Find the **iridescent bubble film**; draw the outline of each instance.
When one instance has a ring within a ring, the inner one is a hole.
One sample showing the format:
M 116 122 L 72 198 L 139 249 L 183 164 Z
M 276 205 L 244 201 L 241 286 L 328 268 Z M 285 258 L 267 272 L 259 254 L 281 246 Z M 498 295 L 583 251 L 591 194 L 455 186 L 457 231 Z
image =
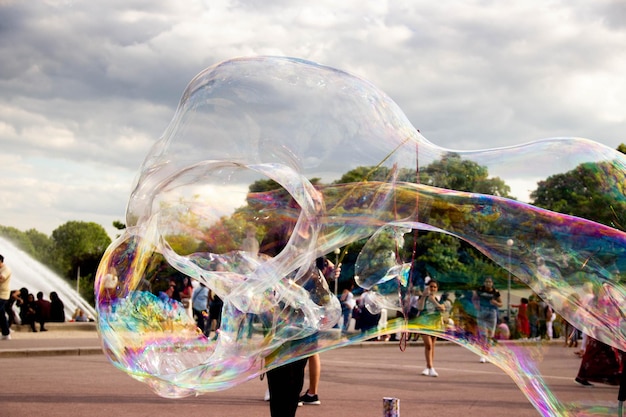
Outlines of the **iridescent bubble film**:
M 167 130 L 147 155 L 128 203 L 125 233 L 106 250 L 96 281 L 98 324 L 106 354 L 114 365 L 151 386 L 160 396 L 179 397 L 226 389 L 260 375 L 268 369 L 319 352 L 393 333 L 426 333 L 452 341 L 479 355 L 489 354 L 492 363 L 506 371 L 542 415 L 609 415 L 613 406 L 563 403 L 553 396 L 538 370 L 542 343 L 535 349 L 505 343 L 489 344 L 468 324 L 477 321 L 473 294 L 489 274 L 505 300 L 509 277 L 514 287 L 535 294 L 568 322 L 614 348 L 626 351 L 625 287 L 621 277 L 626 269 L 626 197 L 626 160 L 623 154 L 598 143 L 580 138 L 545 139 L 513 147 L 473 151 L 457 151 L 440 148 L 424 138 L 390 98 L 366 81 L 339 70 L 292 58 L 261 57 L 226 61 L 205 70 L 191 81 Z M 180 281 L 184 276 L 206 286 L 223 300 L 221 329 L 207 337 L 198 329 L 185 304 L 168 296 L 169 280 Z M 387 311 L 388 322 L 365 332 L 343 332 L 335 326 L 341 321 L 341 306 L 335 291 L 353 283 L 356 296 L 367 291 L 366 308 L 373 313 Z M 436 279 L 455 307 L 446 323 L 409 315 L 410 298 L 422 290 L 427 277 Z M 558 190 L 573 190 L 587 200 L 587 213 L 561 214 Z M 316 262 L 323 257 L 342 266 L 339 281 Z M 594 305 L 581 302 L 586 287 L 594 293 Z M 583 196 L 593 190 L 593 198 Z

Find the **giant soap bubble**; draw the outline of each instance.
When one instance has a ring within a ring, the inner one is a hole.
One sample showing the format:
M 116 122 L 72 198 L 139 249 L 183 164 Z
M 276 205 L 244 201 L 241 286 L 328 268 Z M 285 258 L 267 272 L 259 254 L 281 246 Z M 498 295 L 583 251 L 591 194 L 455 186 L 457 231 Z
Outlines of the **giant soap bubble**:
M 453 317 L 450 327 L 407 316 L 407 301 L 428 273 L 438 279 L 442 288 L 459 298 L 479 285 L 485 270 L 489 270 L 502 291 L 502 278 L 510 273 L 515 284 L 536 293 L 568 321 L 611 347 L 626 351 L 625 288 L 618 274 L 626 269 L 626 236 L 624 226 L 626 159 L 621 153 L 589 140 L 573 138 L 547 139 L 513 147 L 474 151 L 452 151 L 436 146 L 423 137 L 390 98 L 366 81 L 339 70 L 292 58 L 261 57 L 226 61 L 205 70 L 191 81 L 166 132 L 147 154 L 128 204 L 125 233 L 108 248 L 98 271 L 96 290 L 99 328 L 106 354 L 114 365 L 151 386 L 160 396 L 178 397 L 225 389 L 255 377 L 268 369 L 319 352 L 397 331 L 433 334 L 459 344 L 480 355 L 489 351 L 493 363 L 507 372 L 542 415 L 572 414 L 582 406 L 562 403 L 551 394 L 536 367 L 537 356 L 515 349 L 511 343 L 491 346 Z M 610 213 L 605 224 L 536 207 L 509 197 L 509 186 L 536 188 L 539 181 L 555 180 L 583 168 L 595 182 L 581 185 L 602 197 L 590 212 L 604 210 Z M 342 316 L 333 281 L 317 272 L 316 259 L 325 255 L 343 263 L 342 284 L 351 279 L 369 293 L 368 310 L 393 312 L 386 326 L 359 333 L 343 333 L 334 327 Z M 217 336 L 205 337 L 180 302 L 163 295 L 170 279 L 184 275 L 207 286 L 224 301 L 222 324 Z M 599 302 L 593 308 L 579 302 L 583 283 L 591 283 Z M 260 251 L 244 243 L 249 230 L 260 243 Z M 447 259 L 454 263 L 449 269 L 428 259 Z

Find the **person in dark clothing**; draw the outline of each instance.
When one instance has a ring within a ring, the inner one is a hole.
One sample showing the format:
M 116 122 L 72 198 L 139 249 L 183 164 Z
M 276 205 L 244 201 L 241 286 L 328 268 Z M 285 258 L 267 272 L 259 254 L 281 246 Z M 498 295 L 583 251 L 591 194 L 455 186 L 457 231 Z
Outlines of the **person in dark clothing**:
M 208 338 L 212 330 L 217 334 L 221 324 L 222 312 L 224 304 L 223 300 L 212 290 L 209 290 L 208 311 L 208 315 L 205 327 L 205 334 Z M 225 268 L 221 265 L 217 265 L 216 268 L 218 270 L 224 270 Z
M 578 373 L 574 382 L 584 386 L 593 386 L 592 382 L 594 382 L 611 385 L 619 385 L 623 365 L 622 360 L 622 352 L 615 348 L 599 341 L 589 336 L 588 343 L 582 358 Z
M 270 413 L 272 417 L 291 417 L 295 416 L 304 382 L 305 369 L 308 359 L 307 357 L 272 369 L 267 372 L 268 386 L 270 394 Z
M 280 366 L 267 371 L 268 387 L 269 391 L 270 413 L 272 417 L 294 417 L 297 411 L 304 382 L 305 368 L 309 358 L 304 358 Z M 273 226 L 268 231 L 260 245 L 260 253 L 273 257 L 277 256 L 284 248 L 294 230 L 295 224 L 295 219 L 293 215 L 275 219 Z M 283 209 L 290 210 L 296 208 L 297 204 L 292 199 Z M 284 344 L 279 350 L 287 349 Z M 313 264 L 311 271 L 317 270 Z
M 39 331 L 48 331 L 45 327 L 45 323 L 50 321 L 51 307 L 51 302 L 43 298 L 43 292 L 39 291 L 37 294 L 37 300 L 35 301 L 36 307 L 36 320 L 40 326 Z
M 16 324 L 21 324 L 21 319 L 18 318 L 15 311 L 13 307 L 17 302 L 20 296 L 19 290 L 13 290 L 10 297 L 9 301 L 5 305 L 5 312 L 8 317 L 8 323 L 9 327 Z
M 478 321 L 479 335 L 482 340 L 484 348 L 488 351 L 489 347 L 493 341 L 497 324 L 498 309 L 502 307 L 502 302 L 500 292 L 494 287 L 492 277 L 485 277 L 483 285 L 476 290 L 474 300 L 478 307 Z M 479 363 L 485 363 L 488 361 L 486 356 L 482 356 Z
M 22 324 L 28 324 L 25 322 L 26 318 L 26 314 L 28 310 L 28 302 L 29 290 L 23 286 L 19 291 L 19 294 L 16 299 L 16 305 L 19 309 L 20 320 Z
M 360 311 L 360 330 L 362 334 L 372 331 L 376 329 L 381 318 L 381 312 L 373 313 L 366 307 L 371 303 L 372 294 L 371 291 L 368 289 L 363 292 L 359 300 L 358 304 Z M 372 338 L 368 341 L 373 341 L 377 338 Z
M 223 302 L 219 296 L 212 291 L 210 291 L 209 304 L 209 311 L 207 321 L 207 326 L 206 333 L 207 337 L 209 336 L 211 331 L 217 332 L 221 325 L 221 319 L 223 306 Z
M 594 386 L 591 382 L 595 382 L 610 385 L 620 385 L 622 374 L 624 371 L 624 353 L 618 349 L 600 341 L 588 334 L 587 342 L 578 373 L 574 382 L 584 386 Z M 622 317 L 619 301 L 619 295 L 613 294 L 613 290 L 611 286 L 604 284 L 600 290 L 595 290 L 598 295 L 589 300 L 588 306 L 593 308 L 601 315 L 605 317 L 609 317 L 618 318 L 611 324 L 617 328 Z
M 32 332 L 37 332 L 35 325 L 37 318 L 37 306 L 34 295 L 30 292 L 27 296 L 26 301 L 22 304 L 21 308 L 22 324 L 29 325 Z
M 50 322 L 65 322 L 65 317 L 64 304 L 56 292 L 51 292 L 50 295 L 51 310 L 50 311 Z

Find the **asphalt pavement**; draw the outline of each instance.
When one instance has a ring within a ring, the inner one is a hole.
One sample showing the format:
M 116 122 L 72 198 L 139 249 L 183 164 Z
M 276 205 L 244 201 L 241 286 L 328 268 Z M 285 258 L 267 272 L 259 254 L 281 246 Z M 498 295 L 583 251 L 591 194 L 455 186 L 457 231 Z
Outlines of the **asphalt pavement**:
M 80 330 L 56 328 L 44 333 L 14 332 L 11 340 L 0 340 L 0 416 L 87 416 L 91 417 L 162 416 L 269 416 L 269 407 L 263 398 L 267 381 L 256 378 L 227 390 L 179 399 L 162 398 L 153 393 L 147 384 L 137 381 L 111 365 L 102 353 L 97 332 L 86 327 Z M 392 397 L 400 399 L 400 416 L 509 416 L 522 417 L 540 415 L 507 374 L 492 364 L 481 364 L 475 354 L 450 342 L 437 344 L 435 361 L 439 378 L 421 376 L 424 365 L 423 346 L 419 343 L 410 344 L 403 352 L 397 342 L 366 342 L 322 353 L 322 371 L 319 394 L 322 405 L 307 405 L 299 408 L 297 417 L 340 416 L 378 417 L 383 415 L 383 397 Z M 562 402 L 587 410 L 587 416 L 607 415 L 617 407 L 617 387 L 599 385 L 589 388 L 579 386 L 573 380 L 580 364 L 572 349 L 565 348 L 560 341 L 542 342 L 542 360 L 539 365 L 541 375 L 554 395 Z M 584 415 L 573 410 L 570 415 Z

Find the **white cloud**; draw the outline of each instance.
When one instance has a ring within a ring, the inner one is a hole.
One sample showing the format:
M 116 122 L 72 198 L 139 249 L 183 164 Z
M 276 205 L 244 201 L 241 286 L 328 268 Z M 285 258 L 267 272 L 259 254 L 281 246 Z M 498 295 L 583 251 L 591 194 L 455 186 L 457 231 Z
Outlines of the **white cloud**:
M 147 150 L 166 128 L 186 84 L 205 67 L 233 57 L 259 54 L 295 56 L 350 71 L 372 82 L 398 102 L 411 121 L 431 142 L 457 150 L 512 145 L 546 137 L 572 135 L 598 140 L 613 148 L 625 141 L 626 73 L 626 32 L 624 3 L 617 0 L 500 2 L 363 1 L 330 2 L 235 0 L 203 1 L 141 0 L 100 2 L 78 1 L 0 2 L 0 145 L 3 150 L 0 191 L 4 205 L 0 215 L 0 224 L 49 232 L 64 222 L 89 217 L 107 222 L 121 218 L 132 180 Z

